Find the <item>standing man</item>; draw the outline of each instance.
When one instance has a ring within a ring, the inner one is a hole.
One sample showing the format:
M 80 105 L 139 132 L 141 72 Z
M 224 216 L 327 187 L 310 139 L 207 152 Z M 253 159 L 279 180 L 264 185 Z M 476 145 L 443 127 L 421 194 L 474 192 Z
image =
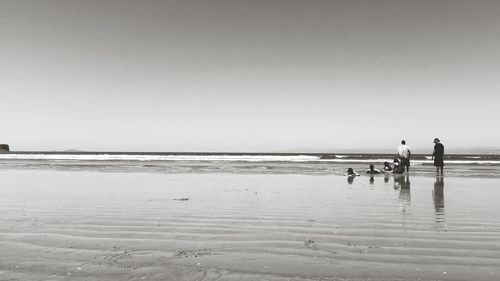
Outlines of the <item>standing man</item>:
M 405 166 L 406 168 L 406 172 L 409 173 L 410 161 L 410 154 L 411 154 L 409 146 L 406 145 L 406 141 L 404 140 L 402 140 L 400 145 L 397 150 L 398 150 L 398 154 L 400 159 L 401 159 L 401 164 L 403 168 L 403 172 L 404 170 Z
M 434 166 L 436 166 L 436 174 L 439 174 L 439 169 L 442 175 L 443 174 L 444 160 L 444 145 L 439 142 L 441 141 L 437 138 L 435 138 L 434 141 L 434 151 L 432 157 L 434 161 Z

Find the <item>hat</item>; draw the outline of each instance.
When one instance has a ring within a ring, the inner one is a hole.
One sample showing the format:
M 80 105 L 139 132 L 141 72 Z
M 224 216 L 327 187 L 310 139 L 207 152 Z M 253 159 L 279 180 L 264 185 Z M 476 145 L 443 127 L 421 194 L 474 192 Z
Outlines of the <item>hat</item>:
M 439 142 L 440 141 L 439 138 L 435 138 L 433 142 Z

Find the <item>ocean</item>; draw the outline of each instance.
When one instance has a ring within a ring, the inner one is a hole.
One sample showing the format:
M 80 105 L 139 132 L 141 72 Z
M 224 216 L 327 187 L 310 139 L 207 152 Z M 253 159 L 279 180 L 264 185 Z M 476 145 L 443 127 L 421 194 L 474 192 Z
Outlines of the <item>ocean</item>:
M 226 153 L 13 153 L 0 154 L 0 280 L 271 280 L 275 281 L 350 280 L 417 280 L 498 281 L 500 271 L 500 218 L 499 157 L 494 155 L 446 155 L 445 177 L 437 176 L 428 155 L 414 155 L 410 175 L 368 175 L 364 172 L 371 163 L 379 168 L 395 156 L 390 154 L 272 154 Z M 341 176 L 349 166 L 363 174 L 355 179 Z
M 123 172 L 185 173 L 216 173 L 261 174 L 304 174 L 329 175 L 334 174 L 341 175 L 350 167 L 360 173 L 364 173 L 370 164 L 381 170 L 384 162 L 392 162 L 395 154 L 335 153 L 320 154 L 316 153 L 192 153 L 114 152 L 11 152 L 0 154 L 0 169 L 25 169 L 79 171 Z M 450 154 L 445 156 L 445 174 L 452 176 L 500 177 L 500 155 L 484 154 Z M 435 175 L 435 169 L 430 155 L 422 154 L 414 154 L 411 161 L 411 173 L 418 175 Z

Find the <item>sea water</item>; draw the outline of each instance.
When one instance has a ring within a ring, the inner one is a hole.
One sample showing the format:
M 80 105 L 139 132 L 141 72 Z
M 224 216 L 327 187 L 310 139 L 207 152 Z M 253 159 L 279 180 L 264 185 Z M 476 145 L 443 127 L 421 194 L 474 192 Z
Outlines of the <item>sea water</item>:
M 178 173 L 234 173 L 257 174 L 317 174 L 322 175 L 343 174 L 349 166 L 359 173 L 364 174 L 371 163 L 377 168 L 382 169 L 384 162 L 391 162 L 395 155 L 391 154 L 279 154 L 267 153 L 263 154 L 255 153 L 129 153 L 107 152 L 94 153 L 88 152 L 71 153 L 51 152 L 22 152 L 0 153 L 0 169 L 47 169 L 76 171 L 131 172 Z M 500 155 L 458 154 L 445 155 L 445 174 L 452 176 L 500 177 Z M 410 172 L 416 175 L 435 175 L 435 169 L 431 156 L 423 154 L 416 154 L 412 156 Z

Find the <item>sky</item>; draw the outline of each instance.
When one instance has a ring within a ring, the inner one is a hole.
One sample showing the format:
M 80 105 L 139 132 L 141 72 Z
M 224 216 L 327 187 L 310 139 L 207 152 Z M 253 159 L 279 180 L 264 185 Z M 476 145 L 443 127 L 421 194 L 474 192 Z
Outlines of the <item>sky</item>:
M 500 138 L 497 122 L 500 118 L 500 85 L 498 78 L 500 63 L 500 1 L 405 1 L 377 0 L 323 1 L 269 0 L 95 1 L 0 0 L 0 143 L 7 143 L 15 150 L 160 151 L 324 152 L 346 150 L 395 149 L 404 138 L 411 147 L 432 150 L 434 137 L 439 137 L 447 147 L 499 146 Z

